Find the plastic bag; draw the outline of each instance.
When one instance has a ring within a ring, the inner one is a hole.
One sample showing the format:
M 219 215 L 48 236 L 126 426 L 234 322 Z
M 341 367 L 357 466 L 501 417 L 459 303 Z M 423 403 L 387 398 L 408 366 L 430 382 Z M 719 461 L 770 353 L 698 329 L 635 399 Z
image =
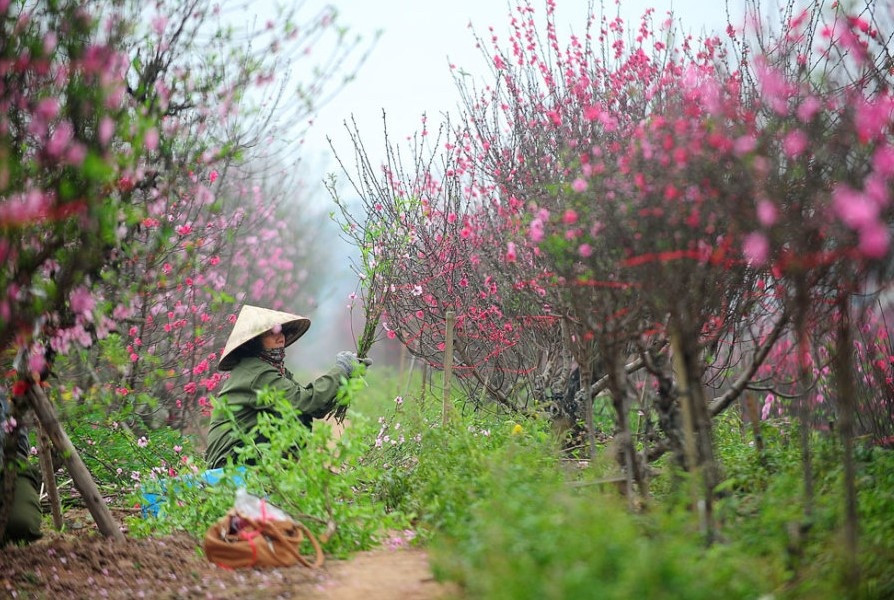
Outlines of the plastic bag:
M 261 520 L 269 520 L 292 521 L 291 517 L 277 507 L 269 503 L 265 500 L 249 493 L 243 486 L 237 489 L 235 496 L 234 510 L 244 517 Z

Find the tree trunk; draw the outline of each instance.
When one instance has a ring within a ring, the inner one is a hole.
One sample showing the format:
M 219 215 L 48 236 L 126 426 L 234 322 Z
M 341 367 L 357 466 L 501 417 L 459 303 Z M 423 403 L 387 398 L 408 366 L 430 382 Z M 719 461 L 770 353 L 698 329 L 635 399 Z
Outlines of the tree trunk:
M 797 284 L 798 288 L 796 294 L 795 330 L 797 342 L 797 348 L 799 376 L 799 392 L 797 400 L 797 414 L 800 425 L 800 442 L 804 503 L 804 509 L 805 529 L 809 527 L 813 517 L 814 509 L 814 487 L 812 461 L 810 446 L 810 409 L 809 405 L 811 382 L 807 359 L 808 345 L 808 334 L 806 324 L 807 315 L 810 309 L 807 293 L 807 286 L 805 281 L 799 280 Z
M 54 408 L 38 383 L 29 387 L 28 398 L 40 424 L 47 434 L 62 457 L 75 485 L 85 502 L 101 534 L 117 541 L 123 541 L 125 538 L 102 498 L 88 470 L 59 422 Z
M 712 501 L 714 482 L 712 440 L 710 440 L 710 429 L 705 430 L 704 420 L 708 414 L 706 399 L 701 391 L 701 380 L 693 375 L 695 371 L 694 356 L 687 352 L 687 346 L 678 326 L 671 322 L 670 331 L 674 369 L 684 424 L 685 448 L 686 463 L 690 474 L 690 483 L 694 506 L 698 513 L 701 530 L 708 544 L 713 543 Z M 704 494 L 699 494 L 698 485 L 699 478 L 704 482 Z
M 835 364 L 840 414 L 839 429 L 843 445 L 843 458 L 845 505 L 845 548 L 847 552 L 845 578 L 847 589 L 858 590 L 860 577 L 858 558 L 858 523 L 856 481 L 854 454 L 854 407 L 855 387 L 852 363 L 853 344 L 849 314 L 849 296 L 842 292 L 839 302 L 839 328 L 836 345 Z

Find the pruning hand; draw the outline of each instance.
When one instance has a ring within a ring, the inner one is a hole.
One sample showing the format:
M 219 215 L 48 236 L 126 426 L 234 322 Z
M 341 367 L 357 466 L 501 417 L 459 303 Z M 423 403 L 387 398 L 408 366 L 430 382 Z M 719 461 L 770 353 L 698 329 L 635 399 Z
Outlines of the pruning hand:
M 346 377 L 350 378 L 356 367 L 361 363 L 368 367 L 372 364 L 372 360 L 367 357 L 359 358 L 355 352 L 347 351 L 340 351 L 336 357 L 336 363 L 344 372 Z

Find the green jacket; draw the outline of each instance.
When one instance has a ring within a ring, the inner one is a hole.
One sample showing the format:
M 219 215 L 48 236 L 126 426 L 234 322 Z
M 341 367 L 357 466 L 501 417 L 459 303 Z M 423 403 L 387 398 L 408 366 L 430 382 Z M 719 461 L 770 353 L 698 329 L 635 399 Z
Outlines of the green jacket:
M 307 386 L 303 386 L 295 382 L 292 373 L 286 370 L 284 376 L 272 365 L 256 357 L 245 357 L 235 366 L 221 389 L 219 396 L 231 409 L 240 430 L 247 433 L 251 432 L 257 424 L 258 414 L 262 412 L 275 413 L 271 407 L 258 405 L 258 394 L 264 387 L 283 391 L 286 397 L 302 414 L 301 421 L 310 428 L 313 418 L 322 418 L 335 407 L 335 399 L 344 373 L 342 369 L 336 366 Z M 209 468 L 225 467 L 228 456 L 236 457 L 232 450 L 241 443 L 233 428 L 233 424 L 219 408 L 212 411 L 206 454 L 206 460 Z M 258 443 L 268 441 L 262 436 L 254 435 Z

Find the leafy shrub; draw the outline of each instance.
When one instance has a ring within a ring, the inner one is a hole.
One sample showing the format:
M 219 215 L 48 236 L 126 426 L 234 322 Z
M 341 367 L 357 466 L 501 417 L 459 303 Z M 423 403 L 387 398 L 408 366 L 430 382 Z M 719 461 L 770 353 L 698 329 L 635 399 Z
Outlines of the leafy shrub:
M 630 515 L 618 497 L 599 490 L 596 486 L 572 487 L 544 445 L 531 438 L 512 440 L 487 459 L 486 492 L 471 508 L 465 524 L 435 539 L 435 559 L 439 574 L 461 582 L 473 597 L 496 598 L 685 598 L 754 597 L 760 589 L 755 569 L 741 558 L 701 547 L 696 532 L 684 529 L 680 515 Z
M 166 486 L 166 500 L 161 509 L 161 518 L 136 526 L 140 532 L 167 532 L 182 528 L 199 537 L 232 506 L 236 485 L 243 485 L 252 493 L 266 498 L 319 533 L 332 521 L 337 528 L 324 547 L 328 554 L 344 556 L 353 551 L 370 548 L 389 530 L 405 527 L 405 522 L 400 514 L 386 512 L 385 505 L 366 491 L 376 475 L 371 467 L 362 463 L 361 459 L 370 446 L 371 426 L 359 414 L 353 418 L 351 427 L 336 439 L 329 424 L 317 421 L 312 431 L 300 423 L 299 412 L 276 390 L 265 390 L 258 395 L 260 401 L 269 405 L 273 412 L 260 414 L 256 432 L 270 441 L 256 444 L 253 435 L 243 432 L 243 447 L 237 450 L 240 459 L 224 468 L 225 477 L 219 485 L 210 486 L 169 481 Z M 238 464 L 252 464 L 240 471 Z

